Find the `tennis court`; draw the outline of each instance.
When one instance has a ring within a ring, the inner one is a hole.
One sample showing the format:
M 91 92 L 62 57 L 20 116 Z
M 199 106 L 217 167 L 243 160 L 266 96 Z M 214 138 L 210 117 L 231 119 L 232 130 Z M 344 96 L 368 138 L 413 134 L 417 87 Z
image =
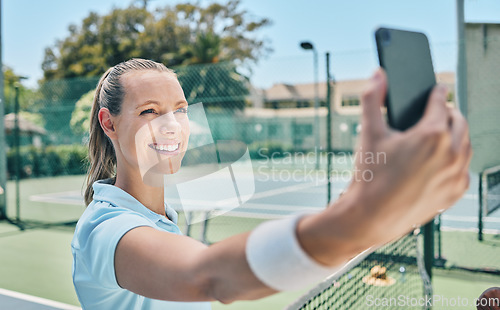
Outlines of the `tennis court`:
M 200 240 L 215 242 L 223 239 L 233 234 L 251 229 L 263 220 L 281 217 L 296 212 L 319 211 L 326 205 L 326 180 L 311 167 L 304 168 L 299 166 L 277 167 L 273 172 L 271 168 L 258 169 L 263 166 L 256 162 L 254 166 L 254 175 L 247 175 L 255 180 L 255 194 L 244 204 L 230 211 L 209 220 L 207 231 L 199 224 L 193 225 L 192 236 Z M 55 217 L 66 210 L 73 210 L 67 214 L 81 213 L 84 209 L 81 188 L 85 176 L 80 175 L 54 178 L 22 181 L 21 191 L 28 194 L 22 200 L 21 218 L 35 214 L 42 215 L 44 219 Z M 477 227 L 477 177 L 472 175 L 470 188 L 466 195 L 451 209 L 443 215 L 443 225 L 449 229 L 472 230 Z M 33 284 L 20 283 L 16 286 L 4 286 L 2 287 L 77 305 L 76 297 L 72 291 L 70 272 L 71 256 L 68 251 L 66 258 L 65 269 L 60 276 L 54 276 L 54 281 L 60 281 L 66 293 L 58 292 L 48 296 L 49 288 L 33 287 Z M 280 294 L 255 302 L 240 302 L 228 306 L 214 303 L 214 309 L 272 309 L 281 309 L 292 302 L 305 291 Z M 24 306 L 15 306 L 15 309 L 76 309 L 64 304 L 53 303 L 29 297 L 23 298 L 7 295 L 0 298 L 0 304 L 16 302 Z M 39 243 L 56 238 L 50 234 L 51 229 L 33 229 L 30 237 L 23 233 L 15 236 L 20 244 L 27 242 Z M 336 174 L 332 179 L 332 196 L 334 200 L 348 185 L 348 181 Z M 341 281 L 345 283 L 357 283 L 353 288 L 357 290 L 362 283 L 348 281 L 354 274 L 360 277 L 371 269 L 373 263 L 348 273 Z M 68 250 L 71 237 L 71 227 L 67 227 L 56 233 L 64 234 L 64 242 L 57 241 L 64 252 Z M 494 214 L 486 220 L 485 227 L 491 231 L 500 231 L 500 218 Z M 406 280 L 417 281 L 415 267 L 404 265 L 407 271 Z M 400 263 L 387 270 L 399 281 L 405 276 L 399 272 Z M 51 277 L 50 268 L 38 267 L 46 277 Z M 434 281 L 439 289 L 441 283 L 446 283 L 446 278 L 437 277 Z M 477 285 L 466 290 L 475 295 L 480 293 Z M 184 217 L 181 211 L 180 224 L 182 230 L 186 228 Z M 177 198 L 167 199 L 174 207 L 178 204 Z M 460 289 L 466 285 L 459 282 L 456 287 Z M 56 280 L 65 274 L 65 281 Z M 494 277 L 486 283 L 497 281 Z M 22 251 L 17 255 L 28 255 Z M 41 209 L 38 213 L 35 208 Z M 47 256 L 52 254 L 41 254 Z
M 238 217 L 267 219 L 278 218 L 297 212 L 318 211 L 325 207 L 327 200 L 326 181 L 314 180 L 315 175 L 296 175 L 293 179 L 287 169 L 280 172 L 275 172 L 274 178 L 266 172 L 256 173 L 255 178 L 255 193 L 249 201 L 237 208 L 230 211 L 225 215 Z M 454 206 L 442 215 L 442 228 L 474 231 L 477 227 L 478 219 L 478 176 L 471 173 L 471 182 L 468 192 Z M 79 206 L 83 205 L 83 198 L 80 190 L 76 189 L 68 191 L 31 195 L 29 200 L 36 202 L 65 205 L 74 205 Z M 491 233 L 500 231 L 500 212 L 485 218 L 485 229 Z M 348 181 L 341 177 L 333 177 L 331 196 L 335 198 L 348 186 Z M 178 199 L 172 199 L 174 207 L 178 205 Z M 176 209 L 182 212 L 182 207 Z
M 259 168 L 258 164 L 254 167 L 255 193 L 251 199 L 241 206 L 222 215 L 209 220 L 208 231 L 203 232 L 202 225 L 194 225 L 191 235 L 198 239 L 207 238 L 208 241 L 215 242 L 233 234 L 249 230 L 263 220 L 281 217 L 296 212 L 321 210 L 326 205 L 326 183 L 319 174 L 296 173 L 294 178 L 288 177 L 295 167 L 281 167 L 274 172 Z M 55 267 L 36 266 L 43 276 L 36 277 L 45 284 L 46 278 L 51 278 L 56 288 L 38 287 L 34 284 L 18 283 L 2 287 L 64 302 L 64 304 L 46 302 L 35 297 L 20 298 L 8 295 L 1 297 L 0 304 L 11 302 L 20 303 L 14 309 L 76 309 L 65 304 L 78 304 L 71 283 L 70 269 L 71 255 L 68 251 L 72 233 L 71 227 L 64 227 L 58 230 L 57 226 L 53 229 L 37 228 L 30 230 L 26 233 L 16 232 L 14 227 L 5 232 L 3 240 L 20 245 L 29 242 L 40 244 L 53 241 L 61 250 L 60 265 Z M 44 218 L 55 216 L 66 209 L 73 210 L 66 215 L 80 213 L 84 211 L 81 189 L 84 175 L 21 181 L 21 192 L 30 194 L 23 196 L 21 217 L 42 213 Z M 443 225 L 450 229 L 471 230 L 477 226 L 477 178 L 473 174 L 469 191 L 455 206 L 443 215 Z M 282 309 L 308 290 L 301 292 L 291 292 L 280 294 L 255 302 L 238 302 L 232 305 L 214 304 L 214 310 L 223 309 Z M 478 296 L 485 285 L 492 286 L 498 278 L 492 277 L 479 283 L 468 283 L 470 278 L 477 276 L 469 274 L 454 282 L 454 289 L 463 291 L 464 296 Z M 334 199 L 347 187 L 348 181 L 337 175 L 333 177 L 332 195 Z M 12 261 L 16 268 L 21 269 L 28 264 L 29 258 L 27 252 L 20 251 L 17 255 L 12 255 Z M 441 277 L 438 273 L 433 280 L 436 290 L 446 291 L 449 284 L 449 275 Z M 500 219 L 494 214 L 487 218 L 486 228 L 492 231 L 500 231 Z M 389 271 L 399 281 L 403 275 L 399 272 L 400 265 L 395 265 Z M 369 272 L 370 268 L 367 264 L 366 268 L 354 270 L 346 276 L 363 272 Z M 184 217 L 181 213 L 180 222 L 181 229 L 185 227 Z M 50 274 L 60 272 L 61 266 L 65 266 L 59 275 Z M 59 286 L 59 292 L 52 293 Z M 54 255 L 47 252 L 43 256 Z M 412 279 L 408 272 L 407 279 Z M 413 269 L 407 266 L 408 271 Z
M 81 308 L 75 306 L 62 303 L 46 299 L 16 292 L 3 289 L 0 289 L 0 304 L 3 309 L 33 310 L 76 310 Z

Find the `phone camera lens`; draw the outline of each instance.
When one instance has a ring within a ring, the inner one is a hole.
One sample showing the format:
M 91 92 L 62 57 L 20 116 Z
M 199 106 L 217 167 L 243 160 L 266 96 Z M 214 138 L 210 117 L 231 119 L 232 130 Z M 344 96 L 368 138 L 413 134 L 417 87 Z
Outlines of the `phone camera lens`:
M 381 40 L 384 45 L 389 45 L 391 41 L 391 34 L 387 29 L 383 29 L 380 33 L 381 37 Z

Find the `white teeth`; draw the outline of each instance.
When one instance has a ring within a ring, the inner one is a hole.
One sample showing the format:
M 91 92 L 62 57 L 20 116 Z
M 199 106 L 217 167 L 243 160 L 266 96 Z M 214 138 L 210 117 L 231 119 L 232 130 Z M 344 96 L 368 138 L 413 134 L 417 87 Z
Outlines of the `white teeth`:
M 170 144 L 168 145 L 155 145 L 152 147 L 156 150 L 165 151 L 167 151 L 171 152 L 177 150 L 179 146 L 179 144 L 175 144 L 175 145 Z

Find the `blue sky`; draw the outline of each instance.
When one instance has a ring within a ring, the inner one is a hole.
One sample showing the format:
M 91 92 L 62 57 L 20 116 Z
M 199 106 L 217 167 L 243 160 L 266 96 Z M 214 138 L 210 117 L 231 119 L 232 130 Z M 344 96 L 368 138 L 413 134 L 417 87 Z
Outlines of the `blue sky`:
M 277 82 L 296 83 L 313 82 L 313 53 L 299 49 L 299 42 L 305 40 L 312 41 L 320 55 L 319 70 L 320 81 L 325 79 L 324 54 L 328 50 L 332 55 L 332 71 L 336 79 L 340 80 L 366 77 L 378 66 L 374 47 L 373 34 L 374 29 L 381 25 L 421 31 L 429 36 L 436 71 L 454 71 L 456 64 L 456 13 L 455 0 L 286 0 L 242 0 L 242 6 L 256 16 L 267 17 L 273 21 L 272 25 L 262 30 L 258 35 L 270 40 L 274 51 L 270 56 L 262 60 L 253 68 L 252 82 L 258 87 L 268 87 Z M 15 72 L 29 77 L 28 85 L 36 85 L 36 80 L 42 77 L 41 64 L 45 47 L 53 46 L 57 39 L 63 39 L 68 33 L 67 27 L 72 23 L 79 25 L 81 20 L 91 11 L 96 11 L 102 14 L 109 12 L 113 7 L 125 7 L 132 1 L 104 0 L 48 0 L 44 1 L 32 0 L 2 0 L 2 22 L 3 60 L 5 64 L 13 68 Z M 465 17 L 467 22 L 491 22 L 500 23 L 500 0 L 465 0 Z M 171 0 L 153 0 L 149 3 L 150 8 L 180 2 Z

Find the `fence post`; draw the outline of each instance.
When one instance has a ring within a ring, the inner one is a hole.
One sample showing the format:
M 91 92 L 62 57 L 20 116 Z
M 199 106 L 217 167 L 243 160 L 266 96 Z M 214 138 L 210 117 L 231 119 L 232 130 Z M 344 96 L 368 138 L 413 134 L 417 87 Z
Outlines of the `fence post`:
M 19 86 L 17 82 L 14 86 L 15 92 L 15 103 L 14 110 L 15 114 L 14 127 L 14 136 L 15 158 L 15 172 L 16 200 L 16 220 L 18 224 L 20 221 L 20 173 L 21 167 L 20 144 L 20 140 L 19 117 Z
M 467 86 L 467 73 L 466 52 L 465 31 L 464 8 L 464 0 L 456 0 L 457 20 L 458 44 L 457 74 L 456 92 L 458 99 L 458 105 L 459 109 L 467 120 L 468 114 Z
M 478 239 L 479 241 L 483 241 L 483 183 L 482 185 L 483 172 L 479 173 L 479 179 L 478 198 L 479 205 L 478 218 Z
M 425 224 L 423 228 L 424 240 L 424 260 L 425 268 L 430 280 L 432 280 L 432 269 L 434 262 L 434 237 L 435 239 L 434 232 L 434 219 Z
M 442 243 L 441 224 L 441 213 L 437 218 L 438 221 L 436 226 L 435 227 L 435 231 L 437 234 L 438 250 L 437 257 L 434 262 L 434 265 L 441 268 L 445 266 L 446 260 L 442 255 Z
M 0 186 L 3 190 L 3 194 L 0 194 L 0 220 L 7 219 L 7 201 L 6 199 L 7 191 L 6 185 L 7 177 L 6 140 L 5 134 L 4 117 L 5 112 L 4 99 L 4 83 L 3 70 L 0 70 Z M 1 0 L 0 1 L 0 68 L 3 68 L 2 61 L 2 40 L 1 17 L 2 13 L 1 6 Z
M 327 95 L 326 99 L 327 109 L 327 164 L 327 203 L 330 203 L 331 199 L 331 164 L 332 158 L 331 160 L 332 153 L 331 155 L 332 150 L 331 131 L 331 91 L 330 78 L 331 80 L 330 73 L 330 54 L 328 51 L 326 54 L 326 63 L 327 85 Z

